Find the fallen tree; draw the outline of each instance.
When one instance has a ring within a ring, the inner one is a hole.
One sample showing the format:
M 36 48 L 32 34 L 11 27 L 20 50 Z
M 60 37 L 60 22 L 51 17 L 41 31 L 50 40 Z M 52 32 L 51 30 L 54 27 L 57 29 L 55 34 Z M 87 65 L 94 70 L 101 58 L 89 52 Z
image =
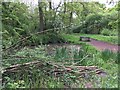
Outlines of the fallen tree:
M 17 40 L 19 41 L 9 47 L 5 49 L 3 49 L 3 52 L 8 52 L 6 53 L 10 52 L 10 55 L 12 51 L 15 50 L 16 50 L 20 47 L 22 47 L 22 45 L 25 41 L 29 39 L 34 35 L 42 34 L 46 32 L 55 31 L 60 30 L 60 28 L 52 28 L 54 29 L 49 29 L 35 33 L 29 35 L 29 36 L 22 38 L 19 39 L 21 40 Z M 62 27 L 62 29 L 71 27 L 69 26 L 64 26 L 66 27 Z

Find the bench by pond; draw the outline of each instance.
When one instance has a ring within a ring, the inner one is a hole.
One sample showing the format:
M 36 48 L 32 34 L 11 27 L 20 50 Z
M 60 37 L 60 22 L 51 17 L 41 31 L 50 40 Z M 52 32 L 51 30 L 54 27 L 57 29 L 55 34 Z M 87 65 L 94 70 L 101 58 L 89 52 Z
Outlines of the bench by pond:
M 82 36 L 81 35 L 79 40 L 82 41 L 90 41 L 90 37 Z

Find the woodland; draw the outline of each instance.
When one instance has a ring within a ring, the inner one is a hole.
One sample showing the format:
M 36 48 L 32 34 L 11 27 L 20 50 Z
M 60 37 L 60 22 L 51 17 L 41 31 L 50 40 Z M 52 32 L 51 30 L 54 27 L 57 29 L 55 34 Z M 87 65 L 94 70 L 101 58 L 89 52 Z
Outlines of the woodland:
M 12 0 L 8 2 L 3 0 L 0 4 L 0 12 L 1 22 L 0 26 L 2 35 L 2 66 L 0 65 L 2 76 L 0 79 L 0 82 L 2 82 L 2 88 L 63 88 L 118 88 L 118 68 L 119 50 L 118 48 L 120 44 L 118 40 L 118 31 L 120 21 L 118 17 L 119 13 L 120 7 L 119 8 L 120 1 L 116 2 L 113 0 L 106 2 L 113 7 L 107 8 L 105 4 L 102 4 L 98 2 L 92 1 L 80 1 L 78 2 L 74 0 L 70 1 L 66 0 L 60 1 L 57 5 L 51 0 L 38 1 L 38 5 L 32 5 L 30 2 L 29 4 L 21 1 L 16 1 Z

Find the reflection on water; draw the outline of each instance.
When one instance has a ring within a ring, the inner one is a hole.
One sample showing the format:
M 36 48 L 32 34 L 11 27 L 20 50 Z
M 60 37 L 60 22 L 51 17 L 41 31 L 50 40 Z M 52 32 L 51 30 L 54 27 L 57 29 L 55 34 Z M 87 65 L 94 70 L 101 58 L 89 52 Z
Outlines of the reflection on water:
M 48 46 L 47 44 L 45 50 L 49 55 L 54 54 L 55 54 L 56 49 L 61 48 L 65 48 L 71 51 L 71 50 L 75 50 L 79 51 L 81 47 L 80 46 L 80 45 L 66 44 L 49 44 Z

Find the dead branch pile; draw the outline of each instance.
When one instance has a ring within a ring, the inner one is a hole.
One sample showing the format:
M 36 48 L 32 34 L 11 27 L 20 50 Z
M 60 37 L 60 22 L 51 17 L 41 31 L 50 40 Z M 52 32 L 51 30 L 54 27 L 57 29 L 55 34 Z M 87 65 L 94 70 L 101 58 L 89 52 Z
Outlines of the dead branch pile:
M 106 73 L 102 70 L 97 68 L 99 67 L 95 66 L 65 66 L 57 63 L 57 64 L 53 62 L 47 62 L 40 60 L 38 61 L 34 61 L 22 64 L 20 64 L 14 65 L 4 69 L 2 72 L 3 73 L 8 73 L 17 72 L 22 70 L 26 70 L 30 68 L 29 67 L 34 65 L 36 67 L 42 70 L 43 67 L 51 66 L 54 67 L 52 71 L 54 73 L 64 73 L 65 72 L 74 74 L 78 76 L 83 75 L 83 74 L 93 72 L 97 74 Z M 51 68 L 48 68 L 49 71 Z

